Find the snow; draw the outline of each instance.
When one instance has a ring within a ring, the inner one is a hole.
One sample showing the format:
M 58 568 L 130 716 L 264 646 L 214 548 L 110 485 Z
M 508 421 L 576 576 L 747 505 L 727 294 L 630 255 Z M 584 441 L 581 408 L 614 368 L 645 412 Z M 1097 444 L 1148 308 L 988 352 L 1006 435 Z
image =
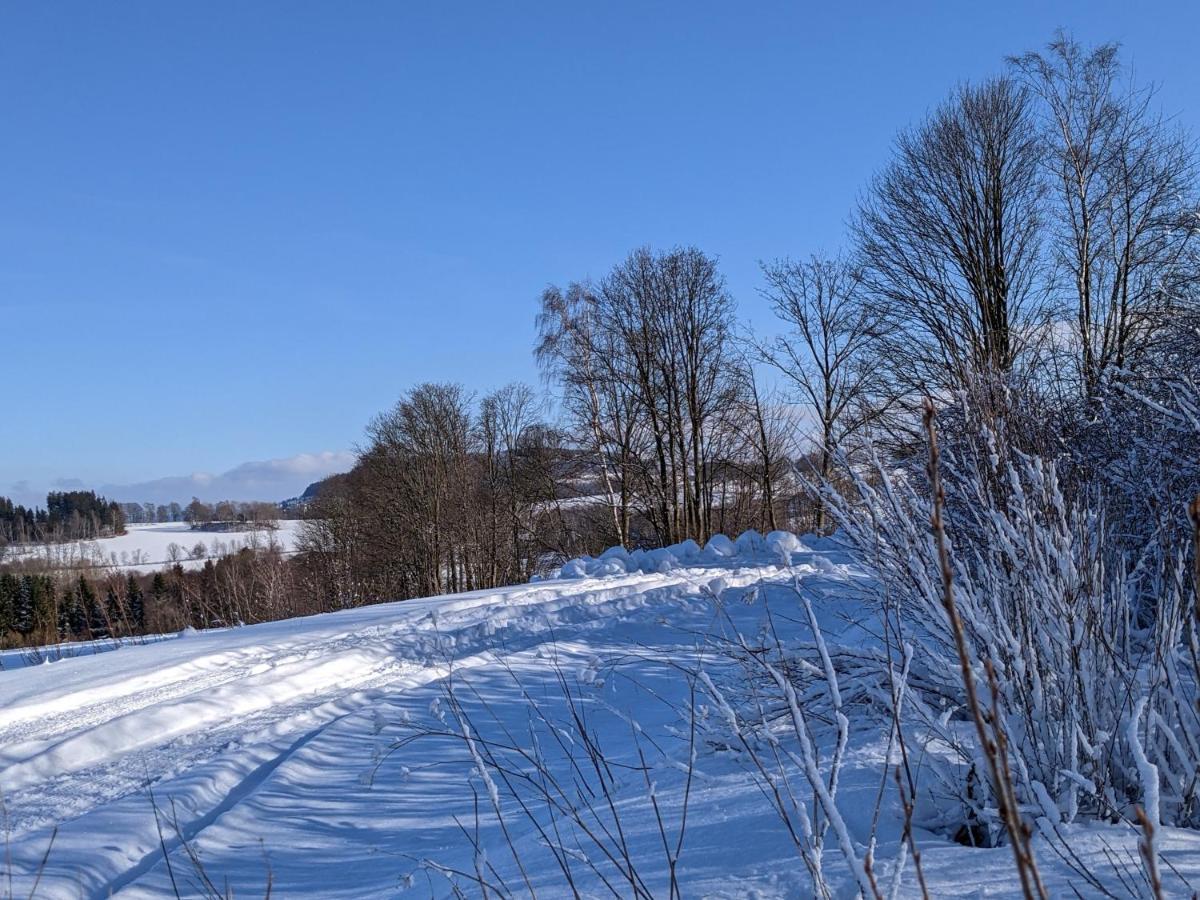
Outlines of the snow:
M 809 536 L 808 546 L 792 533 L 779 531 L 771 532 L 765 537 L 754 531 L 747 531 L 735 542 L 723 535 L 713 536 L 703 549 L 693 540 L 661 548 L 628 551 L 621 547 L 610 548 L 598 557 L 583 557 L 569 561 L 556 574 L 562 578 L 602 577 L 635 572 L 663 573 L 682 568 L 709 565 L 719 565 L 737 558 L 743 563 L 752 562 L 763 564 L 775 563 L 787 566 L 797 559 L 813 562 L 812 549 L 835 547 L 828 540 Z
M 277 528 L 240 531 L 193 531 L 188 523 L 127 524 L 125 534 L 115 537 L 61 544 L 27 545 L 9 550 L 16 557 L 40 557 L 59 567 L 103 566 L 125 571 L 152 572 L 174 564 L 172 557 L 172 544 L 176 549 L 176 559 L 185 569 L 202 568 L 206 559 L 226 555 L 247 547 L 267 547 L 273 543 L 284 552 L 294 551 L 304 523 L 300 520 L 279 520 Z M 205 556 L 189 558 L 198 543 L 205 544 Z
M 550 771 L 570 785 L 569 754 L 583 746 L 582 735 L 561 725 L 582 709 L 590 736 L 613 761 L 612 796 L 634 862 L 653 896 L 669 894 L 668 861 L 687 797 L 687 825 L 677 863 L 684 897 L 810 897 L 809 874 L 742 756 L 712 738 L 737 727 L 740 670 L 710 650 L 731 634 L 761 635 L 767 614 L 785 642 L 810 638 L 809 611 L 831 646 L 869 646 L 874 626 L 860 599 L 862 571 L 830 541 L 775 534 L 641 552 L 615 551 L 564 565 L 563 577 L 512 588 L 387 604 L 288 621 L 180 635 L 0 672 L 0 786 L 6 811 L 14 896 L 26 896 L 38 877 L 38 897 L 153 897 L 202 894 L 204 877 L 237 896 L 263 896 L 269 878 L 275 897 L 452 896 L 446 872 L 494 871 L 515 894 L 570 895 L 551 843 L 525 818 L 486 754 L 543 754 Z M 853 897 L 855 877 L 837 846 L 864 860 L 878 797 L 883 796 L 874 850 L 875 872 L 884 885 L 899 854 L 902 818 L 893 782 L 880 780 L 889 751 L 886 729 L 862 719 L 852 721 L 836 798 L 839 813 L 823 864 L 836 896 Z M 915 834 L 932 896 L 1019 897 L 1008 848 L 968 849 L 919 827 Z M 1076 853 L 1101 871 L 1111 857 L 1137 860 L 1137 833 L 1120 827 L 1075 825 L 1069 827 Z M 1191 832 L 1161 828 L 1156 847 L 1171 870 L 1200 883 L 1200 843 Z M 588 897 L 603 889 L 587 872 L 598 851 L 586 842 L 564 842 L 560 854 Z M 814 808 L 800 765 L 826 765 L 833 743 L 808 748 L 786 775 L 800 802 Z M 1073 876 L 1046 847 L 1036 847 L 1052 895 L 1066 895 Z M 697 666 L 699 741 L 689 741 L 687 668 Z M 900 881 L 899 897 L 920 896 L 910 863 Z M 792 716 L 805 717 L 804 699 L 788 692 Z M 467 878 L 457 877 L 466 895 L 480 894 Z M 665 854 L 659 814 L 672 846 Z M 817 664 L 834 665 L 823 649 Z

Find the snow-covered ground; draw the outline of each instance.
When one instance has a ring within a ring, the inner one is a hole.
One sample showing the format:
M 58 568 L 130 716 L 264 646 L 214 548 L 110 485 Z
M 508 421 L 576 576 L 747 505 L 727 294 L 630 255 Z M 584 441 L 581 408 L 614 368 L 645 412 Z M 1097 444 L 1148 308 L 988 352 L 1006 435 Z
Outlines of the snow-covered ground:
M 279 520 L 277 528 L 242 531 L 193 531 L 187 523 L 132 524 L 127 526 L 125 535 L 89 541 L 17 547 L 10 550 L 14 557 L 40 557 L 59 567 L 109 567 L 127 571 L 152 572 L 177 562 L 186 568 L 202 567 L 206 559 L 226 555 L 247 547 L 264 547 L 273 543 L 286 553 L 294 549 L 303 523 L 299 520 Z M 195 553 L 198 544 L 204 544 L 203 553 Z
M 722 712 L 689 674 L 702 669 L 727 698 L 745 696 L 744 670 L 720 650 L 734 634 L 762 637 L 766 624 L 785 642 L 806 637 L 795 587 L 809 596 L 829 641 L 868 647 L 875 629 L 855 590 L 862 573 L 829 543 L 787 537 L 762 541 L 635 555 L 616 553 L 566 566 L 565 577 L 507 589 L 412 601 L 163 640 L 0 673 L 0 772 L 13 874 L 11 894 L 69 898 L 204 896 L 204 879 L 238 897 L 279 897 L 450 896 L 452 878 L 468 896 L 478 896 L 474 872 L 518 895 L 571 896 L 616 895 L 670 895 L 670 864 L 686 808 L 677 872 L 682 897 L 811 897 L 810 876 L 747 758 L 720 738 Z M 900 849 L 902 816 L 894 784 L 882 777 L 887 735 L 878 724 L 855 722 L 837 797 L 849 834 L 860 855 L 874 832 L 876 873 L 885 886 Z M 915 829 L 930 896 L 1019 896 L 1008 849 L 967 849 L 934 832 Z M 591 799 L 611 831 L 592 840 L 539 806 L 527 816 L 484 754 L 508 763 L 519 794 L 539 789 L 582 797 L 600 781 L 610 792 Z M 1101 869 L 1112 855 L 1137 870 L 1136 835 L 1115 827 L 1075 827 L 1071 835 L 1082 860 Z M 1160 843 L 1171 867 L 1200 885 L 1200 844 L 1190 833 L 1164 830 Z M 838 897 L 854 896 L 853 882 L 830 835 L 824 865 Z M 1070 895 L 1071 871 L 1043 846 L 1039 855 L 1052 895 Z M 781 769 L 798 799 L 812 807 L 811 793 L 785 754 Z M 604 777 L 587 767 L 589 741 L 604 754 Z M 910 862 L 898 896 L 920 896 Z M 601 847 L 628 849 L 608 862 Z M 493 796 L 503 812 L 503 828 L 492 814 Z M 1169 893 L 1181 887 L 1169 872 Z

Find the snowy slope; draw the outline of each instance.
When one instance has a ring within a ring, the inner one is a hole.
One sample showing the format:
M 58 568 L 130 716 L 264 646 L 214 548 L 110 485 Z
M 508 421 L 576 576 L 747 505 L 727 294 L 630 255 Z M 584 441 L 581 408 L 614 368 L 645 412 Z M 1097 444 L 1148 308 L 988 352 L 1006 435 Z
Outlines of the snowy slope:
M 125 535 L 88 541 L 19 547 L 11 551 L 15 556 L 38 557 L 62 567 L 81 567 L 100 566 L 145 573 L 159 570 L 177 561 L 185 568 L 201 568 L 207 558 L 226 555 L 247 547 L 265 547 L 274 544 L 286 553 L 294 550 L 303 524 L 302 520 L 281 520 L 275 529 L 221 532 L 193 531 L 187 523 L 128 524 Z M 205 555 L 193 559 L 188 557 L 199 542 L 205 544 Z M 177 548 L 174 561 L 171 553 L 172 545 Z
M 776 630 L 800 634 L 793 584 L 812 595 L 829 640 L 861 645 L 871 642 L 871 620 L 855 601 L 858 568 L 828 545 L 786 537 L 769 547 L 725 544 L 630 556 L 620 552 L 566 566 L 565 577 L 510 589 L 419 600 L 172 639 L 0 673 L 0 787 L 5 801 L 16 896 L 74 897 L 204 895 L 204 879 L 239 896 L 289 897 L 448 896 L 453 877 L 468 895 L 478 895 L 468 876 L 480 866 L 520 895 L 569 896 L 565 875 L 534 825 L 507 801 L 503 830 L 488 813 L 490 786 L 460 735 L 464 723 L 446 704 L 456 696 L 474 737 L 526 753 L 537 742 L 562 742 L 546 754 L 564 785 L 582 776 L 568 762 L 581 736 L 542 727 L 584 709 L 589 731 L 615 767 L 613 803 L 625 828 L 620 837 L 652 896 L 668 894 L 669 880 L 655 803 L 674 836 L 687 798 L 688 817 L 678 867 L 684 896 L 806 896 L 810 890 L 804 864 L 740 758 L 710 740 L 690 741 L 685 669 L 699 664 L 735 693 L 737 672 L 711 650 L 732 633 L 757 634 L 769 610 Z M 1016 896 L 1008 850 L 968 850 L 919 829 L 925 872 L 935 896 Z M 884 741 L 878 727 L 862 722 L 854 730 L 838 801 L 854 840 L 866 842 L 880 791 Z M 884 800 L 877 835 L 881 875 L 899 850 L 899 804 Z M 1162 840 L 1172 863 L 1199 883 L 1200 853 L 1188 834 L 1169 833 Z M 568 856 L 581 893 L 628 895 L 618 880 L 612 893 L 585 871 L 586 846 Z M 1136 851 L 1132 836 L 1112 831 L 1090 845 L 1095 853 Z M 853 893 L 835 849 L 825 855 L 831 879 Z M 1065 891 L 1070 874 L 1045 861 L 1055 892 Z M 914 879 L 904 879 L 900 896 L 918 896 Z

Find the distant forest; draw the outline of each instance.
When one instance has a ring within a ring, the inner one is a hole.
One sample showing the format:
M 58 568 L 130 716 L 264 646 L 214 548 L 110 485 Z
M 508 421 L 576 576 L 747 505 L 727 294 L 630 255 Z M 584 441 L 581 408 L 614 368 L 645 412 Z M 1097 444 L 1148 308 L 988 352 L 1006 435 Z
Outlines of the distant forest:
M 198 528 L 218 523 L 241 523 L 256 524 L 270 522 L 286 516 L 280 504 L 260 501 L 235 501 L 225 500 L 210 504 L 194 497 L 185 507 L 176 502 L 168 504 L 140 503 L 122 503 L 121 507 L 129 524 L 145 524 L 187 522 Z
M 47 571 L 35 561 L 0 568 L 0 648 L 33 647 L 68 641 L 111 639 L 176 631 L 187 627 L 206 628 L 273 620 L 328 610 L 319 588 L 319 575 L 310 558 L 290 558 L 269 538 L 259 549 L 246 549 L 218 559 L 206 559 L 202 568 L 187 571 L 179 563 L 147 575 L 110 569 L 85 572 Z
M 96 539 L 124 534 L 126 524 L 186 522 L 201 530 L 210 528 L 217 523 L 256 525 L 270 523 L 287 515 L 277 503 L 226 501 L 209 504 L 194 498 L 189 504 L 117 503 L 91 491 L 49 492 L 45 508 L 28 507 L 14 503 L 10 498 L 0 496 L 0 548 L 10 544 L 35 543 L 60 543 Z M 298 508 L 290 514 L 298 515 Z
M 0 496 L 0 543 L 51 542 L 95 539 L 124 533 L 127 517 L 121 505 L 89 491 L 70 491 L 66 492 L 49 492 L 45 509 L 16 505 L 8 498 Z

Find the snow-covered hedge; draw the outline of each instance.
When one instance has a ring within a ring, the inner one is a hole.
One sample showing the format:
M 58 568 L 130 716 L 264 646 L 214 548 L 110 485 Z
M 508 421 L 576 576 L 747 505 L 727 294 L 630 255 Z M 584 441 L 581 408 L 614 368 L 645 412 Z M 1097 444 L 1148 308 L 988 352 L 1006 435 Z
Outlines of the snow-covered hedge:
M 570 560 L 549 578 L 578 578 L 599 577 L 638 573 L 666 573 L 678 568 L 712 565 L 728 565 L 773 563 L 787 565 L 794 563 L 798 554 L 810 554 L 819 540 L 811 536 L 802 539 L 791 532 L 774 531 L 764 536 L 753 530 L 745 532 L 735 540 L 720 534 L 712 537 L 703 548 L 691 539 L 664 548 L 627 550 L 621 546 L 612 547 L 597 557 L 586 556 Z

